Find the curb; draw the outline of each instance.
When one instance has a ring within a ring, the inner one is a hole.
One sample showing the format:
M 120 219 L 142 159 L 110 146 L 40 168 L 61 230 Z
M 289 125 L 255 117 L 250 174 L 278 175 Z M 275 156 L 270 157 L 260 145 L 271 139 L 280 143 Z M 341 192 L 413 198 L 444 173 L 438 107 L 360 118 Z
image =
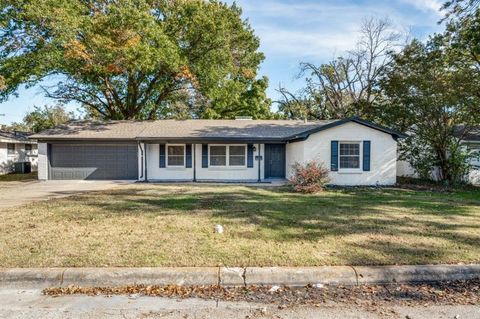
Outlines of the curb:
M 219 285 L 223 286 L 268 285 L 304 286 L 310 284 L 342 285 L 347 286 L 366 284 L 408 283 L 423 282 L 432 282 L 458 280 L 466 280 L 480 278 L 480 263 L 469 265 L 429 265 L 407 266 L 358 266 L 288 267 L 154 267 L 132 268 L 6 268 L 0 269 L 0 286 L 24 286 L 57 287 L 73 285 L 86 286 L 118 286 L 135 284 L 156 285 Z

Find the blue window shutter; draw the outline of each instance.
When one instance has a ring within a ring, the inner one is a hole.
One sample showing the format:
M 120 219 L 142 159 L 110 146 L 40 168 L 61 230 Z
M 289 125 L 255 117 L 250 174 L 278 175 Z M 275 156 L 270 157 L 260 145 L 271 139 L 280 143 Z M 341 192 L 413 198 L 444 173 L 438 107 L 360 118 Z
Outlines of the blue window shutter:
M 192 166 L 192 144 L 186 144 L 186 168 L 191 168 Z
M 253 168 L 254 166 L 254 157 L 253 144 L 248 144 L 247 151 L 247 167 L 249 168 Z
M 331 171 L 338 171 L 338 141 L 331 141 Z
M 165 168 L 166 166 L 165 146 L 165 144 L 160 144 L 159 147 L 159 167 L 161 168 Z
M 202 168 L 208 168 L 208 144 L 202 144 Z
M 370 164 L 371 154 L 370 156 L 371 150 L 371 142 L 369 141 L 363 141 L 363 171 L 370 171 Z

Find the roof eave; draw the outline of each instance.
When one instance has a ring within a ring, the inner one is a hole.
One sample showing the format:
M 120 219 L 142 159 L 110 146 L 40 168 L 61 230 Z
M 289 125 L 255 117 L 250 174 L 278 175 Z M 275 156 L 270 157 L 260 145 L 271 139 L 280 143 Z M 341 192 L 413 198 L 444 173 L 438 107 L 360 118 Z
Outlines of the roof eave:
M 406 134 L 381 126 L 366 120 L 361 119 L 358 117 L 351 117 L 343 119 L 306 131 L 301 134 L 297 134 L 289 137 L 288 140 L 290 142 L 296 142 L 305 140 L 312 134 L 319 132 L 351 122 L 355 122 L 355 123 L 369 127 L 383 132 L 391 135 L 396 140 L 400 138 L 406 138 L 407 136 Z
M 77 142 L 108 142 L 112 143 L 119 142 L 125 143 L 126 142 L 137 142 L 135 138 L 81 138 L 61 137 L 40 137 L 36 139 L 40 143 L 44 143 L 44 142 L 48 143 L 55 142 L 63 142 L 61 143 L 70 142 L 74 143 Z
M 261 142 L 264 143 L 286 143 L 288 139 L 281 137 L 283 138 L 271 137 L 139 137 L 135 140 L 146 142 L 152 142 L 156 141 L 167 142 L 171 141 L 178 142 L 193 142 L 197 143 L 208 142 L 219 142 L 223 143 L 228 142 L 239 142 L 250 143 L 248 142 L 257 143 Z

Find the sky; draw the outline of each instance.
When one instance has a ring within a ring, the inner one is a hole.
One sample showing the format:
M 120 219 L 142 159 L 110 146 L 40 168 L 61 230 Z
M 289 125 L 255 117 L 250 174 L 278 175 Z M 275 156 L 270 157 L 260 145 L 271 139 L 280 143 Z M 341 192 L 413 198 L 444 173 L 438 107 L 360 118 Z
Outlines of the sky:
M 300 62 L 311 62 L 318 65 L 329 61 L 354 47 L 359 35 L 358 31 L 363 19 L 371 17 L 388 17 L 399 31 L 408 32 L 410 36 L 423 40 L 435 32 L 440 32 L 443 26 L 437 24 L 442 16 L 440 9 L 442 0 L 303 0 L 235 0 L 243 10 L 243 18 L 248 20 L 260 40 L 260 50 L 267 56 L 260 69 L 259 76 L 268 76 L 270 85 L 267 92 L 269 97 L 274 101 L 279 98 L 276 89 L 281 85 L 294 92 L 302 87 L 303 81 L 297 78 Z M 0 123 L 5 124 L 21 121 L 25 114 L 33 109 L 33 106 L 54 105 L 55 101 L 45 97 L 40 86 L 27 89 L 23 88 L 18 91 L 18 98 L 13 97 L 0 105 Z M 70 104 L 67 109 L 74 111 L 78 109 L 78 105 Z M 231 4 L 234 0 L 225 0 Z

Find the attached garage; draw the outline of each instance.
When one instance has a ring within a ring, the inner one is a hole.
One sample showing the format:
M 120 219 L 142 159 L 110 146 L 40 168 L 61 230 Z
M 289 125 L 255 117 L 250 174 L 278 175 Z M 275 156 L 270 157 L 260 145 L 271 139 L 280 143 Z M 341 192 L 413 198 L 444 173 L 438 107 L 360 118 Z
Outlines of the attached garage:
M 50 168 L 49 179 L 56 180 L 136 180 L 138 176 L 137 144 L 65 144 L 48 144 L 48 148 L 50 163 Z

